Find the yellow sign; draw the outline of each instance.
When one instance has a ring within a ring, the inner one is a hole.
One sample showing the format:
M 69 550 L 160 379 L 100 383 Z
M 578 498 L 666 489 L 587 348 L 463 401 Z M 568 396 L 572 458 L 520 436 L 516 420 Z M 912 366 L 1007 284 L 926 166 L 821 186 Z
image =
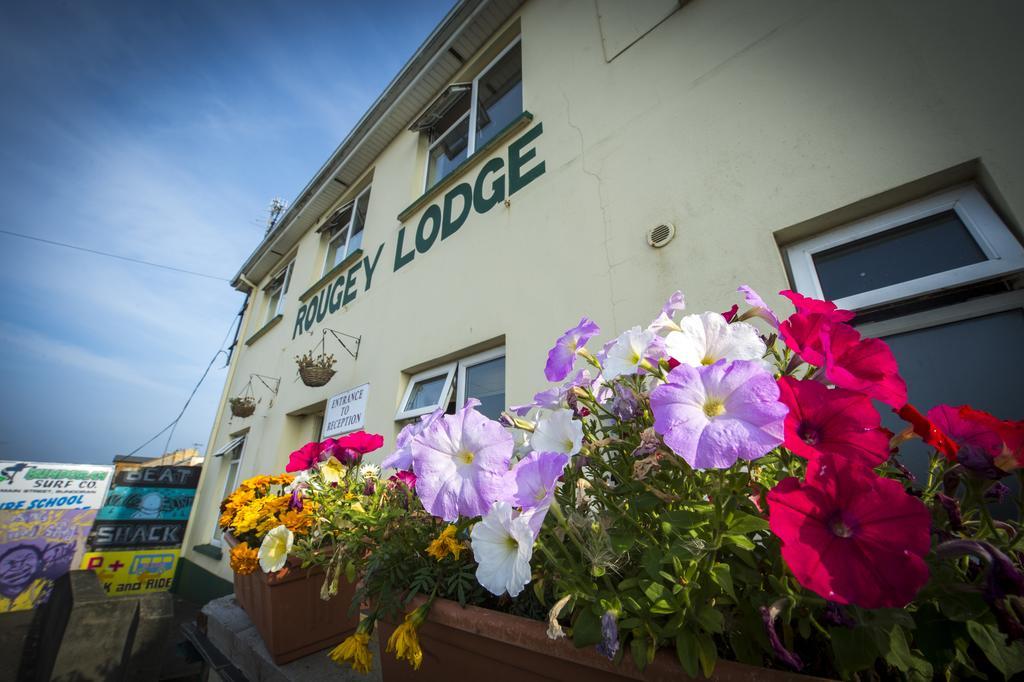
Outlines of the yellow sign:
M 171 586 L 180 549 L 160 549 L 158 550 L 139 550 L 87 552 L 84 556 L 81 568 L 95 571 L 106 592 L 112 595 L 138 594 L 150 592 L 167 591 Z

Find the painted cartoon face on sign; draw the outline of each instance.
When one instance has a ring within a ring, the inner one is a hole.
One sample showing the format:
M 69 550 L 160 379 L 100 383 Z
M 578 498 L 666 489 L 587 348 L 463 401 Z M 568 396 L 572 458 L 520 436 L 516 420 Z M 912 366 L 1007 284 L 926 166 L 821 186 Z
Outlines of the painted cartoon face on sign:
M 17 545 L 0 555 L 0 593 L 9 598 L 18 595 L 30 583 L 35 579 L 43 564 L 43 557 L 41 552 L 35 547 L 31 545 Z

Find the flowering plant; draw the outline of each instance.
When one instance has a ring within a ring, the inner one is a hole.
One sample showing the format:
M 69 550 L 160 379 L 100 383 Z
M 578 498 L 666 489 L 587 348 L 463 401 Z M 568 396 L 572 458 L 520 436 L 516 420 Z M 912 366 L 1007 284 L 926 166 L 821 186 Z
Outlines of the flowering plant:
M 295 537 L 307 533 L 312 522 L 309 512 L 294 508 L 291 503 L 292 497 L 288 489 L 294 478 L 290 473 L 273 476 L 264 475 L 244 480 L 220 505 L 221 514 L 218 524 L 220 529 L 233 535 L 239 542 L 231 549 L 230 562 L 232 570 L 241 575 L 251 574 L 260 568 L 265 572 L 274 572 L 283 568 Z
M 748 309 L 685 315 L 683 294 L 676 292 L 649 326 L 629 329 L 594 353 L 586 345 L 600 330 L 586 318 L 559 338 L 549 354 L 544 375 L 557 385 L 493 422 L 469 403 L 453 415 L 435 413 L 403 429 L 386 463 L 415 478 L 415 496 L 388 498 L 401 509 L 372 540 L 365 584 L 395 590 L 405 598 L 423 589 L 405 572 L 379 578 L 381 570 L 428 565 L 427 557 L 456 555 L 427 581 L 431 596 L 439 596 L 452 577 L 473 569 L 477 584 L 464 599 L 530 615 L 543 603 L 551 639 L 570 637 L 617 662 L 627 656 L 642 670 L 661 649 L 673 650 L 686 673 L 710 675 L 719 658 L 833 676 L 915 678 L 1013 675 L 1024 670 L 1024 575 L 1021 570 L 1020 518 L 994 518 L 992 508 L 1019 490 L 1024 463 L 1024 423 L 1003 421 L 968 406 L 936 406 L 924 415 L 908 403 L 907 387 L 885 342 L 862 337 L 850 323 L 854 313 L 786 291 L 796 310 L 782 321 L 750 287 L 740 287 Z M 388 646 L 418 666 L 417 627 L 427 616 L 431 601 L 410 613 Z M 918 437 L 931 448 L 919 481 L 908 469 L 899 448 Z M 354 638 L 337 657 L 367 665 L 369 653 Z M 878 403 L 907 421 L 897 435 L 883 428 Z M 373 623 L 356 634 L 368 639 Z

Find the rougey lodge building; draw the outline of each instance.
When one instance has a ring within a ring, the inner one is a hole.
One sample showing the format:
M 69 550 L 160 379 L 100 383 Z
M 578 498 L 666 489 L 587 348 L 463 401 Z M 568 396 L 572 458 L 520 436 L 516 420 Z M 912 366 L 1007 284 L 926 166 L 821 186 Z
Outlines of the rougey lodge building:
M 861 332 L 885 338 L 894 349 L 917 405 L 968 402 L 1006 418 L 1024 417 L 1024 368 L 1019 353 L 1024 337 L 1021 224 L 1024 213 L 1024 97 L 1018 30 L 1024 21 L 1024 6 L 1015 3 L 675 0 L 463 0 L 452 10 L 384 91 L 239 270 L 232 285 L 249 295 L 184 549 L 183 585 L 215 584 L 232 576 L 216 530 L 219 502 L 242 478 L 282 471 L 290 451 L 321 436 L 327 399 L 366 383 L 365 430 L 385 434 L 387 449 L 408 417 L 476 396 L 491 416 L 547 387 L 542 374 L 546 352 L 557 335 L 586 315 L 603 326 L 601 341 L 653 318 L 669 293 L 681 288 L 692 311 L 729 309 L 738 284 L 748 283 L 789 314 L 779 290 L 790 287 L 859 311 Z M 324 333 L 338 372 L 326 386 L 310 389 L 297 380 L 295 357 L 320 346 Z M 260 402 L 251 418 L 232 417 L 226 399 L 242 394 L 251 379 Z M 252 374 L 281 380 L 276 395 Z

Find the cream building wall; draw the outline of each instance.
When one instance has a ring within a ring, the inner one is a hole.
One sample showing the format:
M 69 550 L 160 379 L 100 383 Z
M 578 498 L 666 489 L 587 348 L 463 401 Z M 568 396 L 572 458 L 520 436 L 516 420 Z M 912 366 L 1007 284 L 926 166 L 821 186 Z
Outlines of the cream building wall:
M 780 245 L 963 181 L 977 181 L 1017 237 L 1024 208 L 1024 148 L 1019 117 L 1024 100 L 1017 32 L 1024 19 L 1024 5 L 1008 2 L 823 2 L 819 0 L 694 0 L 681 7 L 653 0 L 633 16 L 605 0 L 529 0 L 506 26 L 522 33 L 523 105 L 535 118 L 462 174 L 471 184 L 488 158 L 507 157 L 509 145 L 538 125 L 544 130 L 530 145 L 546 172 L 484 215 L 472 212 L 460 230 L 395 272 L 392 266 L 399 232 L 404 226 L 406 250 L 425 207 L 401 222 L 395 217 L 422 193 L 426 145 L 414 131 L 397 135 L 365 176 L 372 186 L 362 249 L 370 258 L 384 245 L 368 291 L 360 271 L 356 300 L 292 339 L 300 294 L 321 277 L 325 245 L 312 228 L 293 249 L 295 265 L 282 321 L 250 345 L 239 342 L 224 396 L 240 395 L 252 372 L 282 379 L 276 397 L 256 384 L 261 401 L 252 417 L 238 420 L 222 402 L 208 451 L 246 433 L 238 479 L 283 470 L 289 453 L 314 437 L 316 418 L 328 397 L 369 381 L 366 430 L 385 434 L 387 451 L 400 427 L 394 416 L 410 373 L 477 347 L 506 346 L 506 402 L 523 403 L 547 386 L 543 374 L 546 351 L 557 336 L 585 314 L 602 325 L 602 342 L 633 325 L 648 323 L 671 292 L 682 288 L 692 310 L 725 310 L 736 301 L 735 286 L 747 282 L 784 310 L 775 292 L 790 286 Z M 228 561 L 197 554 L 191 547 L 211 540 L 227 472 L 221 457 L 208 457 L 185 547 L 188 560 L 229 579 Z M 310 389 L 297 380 L 294 357 L 317 345 L 324 326 L 363 338 L 355 361 L 328 338 L 339 371 L 326 387 Z M 263 326 L 266 301 L 258 288 L 242 320 L 241 341 Z M 676 238 L 661 250 L 646 245 L 645 231 L 664 221 L 676 225 Z M 608 62 L 606 56 L 639 33 L 643 36 Z M 358 182 L 337 206 L 354 197 Z

